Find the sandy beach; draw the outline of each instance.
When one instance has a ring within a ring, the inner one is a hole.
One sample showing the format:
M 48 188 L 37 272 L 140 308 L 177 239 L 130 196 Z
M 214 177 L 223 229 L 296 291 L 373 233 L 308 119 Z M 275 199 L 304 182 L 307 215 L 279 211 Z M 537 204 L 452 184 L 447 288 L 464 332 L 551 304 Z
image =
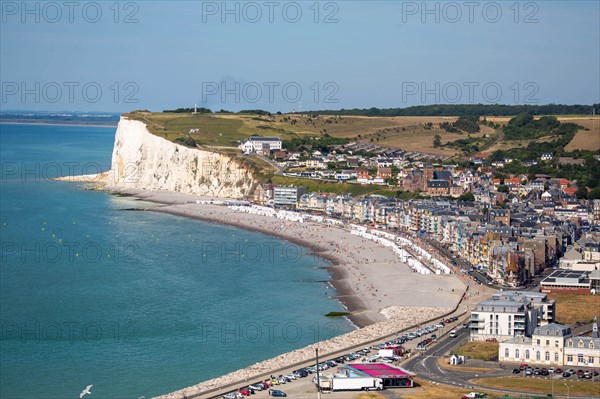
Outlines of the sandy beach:
M 337 291 L 337 297 L 352 315 L 348 318 L 358 327 L 363 327 L 386 319 L 380 311 L 393 306 L 416 307 L 439 307 L 454 308 L 459 302 L 466 288 L 463 282 L 454 275 L 424 275 L 413 272 L 407 265 L 403 264 L 392 250 L 374 242 L 357 236 L 339 227 L 332 227 L 309 221 L 300 223 L 234 211 L 222 205 L 196 204 L 197 200 L 210 200 L 210 198 L 201 198 L 177 193 L 133 191 L 125 192 L 119 194 L 125 194 L 162 205 L 147 209 L 156 212 L 162 212 L 211 222 L 236 226 L 244 229 L 256 231 L 281 238 L 307 248 L 309 252 L 314 253 L 330 262 L 331 283 Z
M 157 204 L 145 210 L 159 212 L 216 223 L 229 225 L 278 237 L 306 248 L 307 253 L 314 253 L 330 262 L 330 283 L 335 289 L 337 298 L 352 314 L 348 317 L 359 329 L 258 363 L 217 378 L 160 397 L 163 398 L 205 397 L 201 394 L 231 383 L 242 383 L 270 371 L 297 364 L 311 359 L 317 346 L 324 355 L 348 348 L 392 334 L 414 325 L 425 323 L 456 311 L 463 312 L 467 310 L 466 305 L 459 305 L 468 287 L 457 275 L 418 274 L 400 260 L 390 248 L 353 234 L 348 230 L 311 221 L 301 223 L 237 211 L 223 205 L 209 204 L 212 199 L 171 192 L 152 192 L 141 190 L 111 190 L 105 186 L 106 190 L 116 195 L 126 195 Z

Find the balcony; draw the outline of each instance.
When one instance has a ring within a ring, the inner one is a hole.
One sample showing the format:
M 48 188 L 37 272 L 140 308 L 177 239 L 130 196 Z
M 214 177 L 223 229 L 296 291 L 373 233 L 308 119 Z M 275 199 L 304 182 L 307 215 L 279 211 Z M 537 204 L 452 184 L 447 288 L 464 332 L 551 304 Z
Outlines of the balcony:
M 520 330 L 525 329 L 525 323 L 514 323 L 514 328 L 515 330 L 520 329 Z

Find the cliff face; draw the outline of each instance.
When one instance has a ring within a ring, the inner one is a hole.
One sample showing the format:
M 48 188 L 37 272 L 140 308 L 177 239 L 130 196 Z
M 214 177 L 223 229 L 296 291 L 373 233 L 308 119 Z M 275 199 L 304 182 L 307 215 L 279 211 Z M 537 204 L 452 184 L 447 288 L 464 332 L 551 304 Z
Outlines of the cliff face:
M 254 180 L 252 174 L 230 157 L 217 153 L 185 147 L 154 135 L 148 131 L 144 123 L 122 117 L 117 128 L 112 156 L 111 171 L 108 175 L 107 184 L 118 189 L 144 189 L 154 191 L 171 191 L 189 194 L 222 198 L 242 198 L 250 193 Z

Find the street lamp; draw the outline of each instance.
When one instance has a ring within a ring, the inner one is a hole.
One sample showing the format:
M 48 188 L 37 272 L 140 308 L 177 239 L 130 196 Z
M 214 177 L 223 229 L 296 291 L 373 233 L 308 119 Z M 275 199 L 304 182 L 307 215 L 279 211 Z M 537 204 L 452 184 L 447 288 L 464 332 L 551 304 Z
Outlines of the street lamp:
M 574 385 L 567 385 L 567 383 L 564 383 L 564 384 L 567 388 L 567 398 L 570 399 L 570 388 L 574 387 L 572 386 Z

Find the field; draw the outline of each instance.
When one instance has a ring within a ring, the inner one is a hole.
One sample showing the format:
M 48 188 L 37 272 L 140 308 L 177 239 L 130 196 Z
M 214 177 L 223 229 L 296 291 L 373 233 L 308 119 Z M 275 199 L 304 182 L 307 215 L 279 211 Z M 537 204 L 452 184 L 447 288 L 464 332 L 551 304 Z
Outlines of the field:
M 492 388 L 513 390 L 517 390 L 525 392 L 531 392 L 549 395 L 552 394 L 552 383 L 547 379 L 540 379 L 517 377 L 505 377 L 503 378 L 481 378 L 470 381 L 476 384 Z M 563 380 L 558 380 L 554 382 L 554 395 L 567 397 L 567 393 L 574 396 L 597 397 L 600 393 L 600 382 L 568 380 L 569 389 L 569 393 Z
M 280 137 L 284 140 L 300 137 L 318 137 L 326 133 L 331 136 L 399 148 L 409 151 L 416 151 L 433 154 L 446 155 L 456 155 L 457 150 L 445 148 L 433 148 L 434 135 L 440 134 L 442 143 L 467 138 L 466 134 L 449 133 L 439 128 L 440 122 L 453 122 L 457 118 L 449 117 L 379 117 L 321 116 L 313 117 L 309 115 L 294 114 L 282 115 L 205 114 L 152 113 L 139 111 L 128 114 L 129 117 L 145 122 L 152 133 L 170 140 L 189 136 L 202 145 L 214 146 L 237 147 L 239 140 L 255 135 Z M 472 137 L 481 137 L 485 134 L 494 135 L 493 129 L 482 126 L 482 132 L 472 135 Z M 193 129 L 199 129 L 198 133 L 189 133 Z M 426 123 L 432 123 L 433 127 L 427 128 Z
M 589 131 L 579 130 L 573 139 L 565 148 L 566 151 L 581 150 L 588 150 L 595 151 L 600 150 L 600 117 L 582 116 L 562 116 L 558 115 L 557 117 L 560 122 L 568 122 L 575 123 L 585 128 L 589 129 Z M 496 150 L 505 150 L 521 146 L 525 147 L 531 142 L 538 142 L 551 141 L 555 139 L 554 137 L 545 137 L 535 140 L 511 141 L 503 141 L 485 151 L 486 153 L 490 153 Z M 501 124 L 505 124 L 511 119 L 508 117 L 487 117 L 488 120 Z
M 549 293 L 548 298 L 556 300 L 556 319 L 558 323 L 565 324 L 573 324 L 578 321 L 582 321 L 588 322 L 592 320 L 594 316 L 600 313 L 600 296 L 585 294 L 565 294 Z
M 482 360 L 497 360 L 498 356 L 498 352 L 499 344 L 496 342 L 467 342 L 457 349 L 455 352 L 457 355 L 461 355 L 467 358 Z
M 588 150 L 595 151 L 600 150 L 600 118 L 572 118 L 574 119 L 565 118 L 565 121 L 571 121 L 591 130 L 588 131 L 579 130 L 573 139 L 565 148 L 566 151 L 572 151 L 576 149 Z
M 484 373 L 490 372 L 495 370 L 490 368 L 478 367 L 472 367 L 461 365 L 453 365 L 449 364 L 451 358 L 447 357 L 437 359 L 438 365 L 447 369 L 467 371 L 471 372 Z
M 402 397 L 408 399 L 428 399 L 451 398 L 460 398 L 464 395 L 473 391 L 478 392 L 487 393 L 486 399 L 509 398 L 514 397 L 475 389 L 460 388 L 448 385 L 440 384 L 436 384 L 420 379 L 414 379 L 420 387 L 405 390 L 402 391 Z
M 462 155 L 459 149 L 442 147 L 434 149 L 433 142 L 435 135 L 440 135 L 442 144 L 466 138 L 480 138 L 480 148 L 485 138 L 497 137 L 498 133 L 490 127 L 482 126 L 480 132 L 470 135 L 463 133 L 449 133 L 438 126 L 443 122 L 454 122 L 457 117 L 377 117 L 309 115 L 305 114 L 265 115 L 241 114 L 211 114 L 153 113 L 141 111 L 136 111 L 128 114 L 129 117 L 145 122 L 152 133 L 172 141 L 179 138 L 192 137 L 198 144 L 213 147 L 226 147 L 235 148 L 242 139 L 255 135 L 280 137 L 284 140 L 305 137 L 319 137 L 325 134 L 339 138 L 347 138 L 355 142 L 361 142 L 442 156 L 453 156 Z M 567 150 L 579 149 L 600 150 L 600 118 L 577 116 L 570 117 L 564 116 L 558 120 L 577 123 L 592 130 L 588 131 L 579 131 L 568 146 Z M 489 153 L 495 150 L 526 146 L 530 141 L 501 141 L 484 150 Z M 507 117 L 488 117 L 487 119 L 504 125 L 511 118 Z M 540 142 L 553 140 L 552 136 L 536 140 Z M 193 129 L 199 129 L 194 133 L 189 133 Z

